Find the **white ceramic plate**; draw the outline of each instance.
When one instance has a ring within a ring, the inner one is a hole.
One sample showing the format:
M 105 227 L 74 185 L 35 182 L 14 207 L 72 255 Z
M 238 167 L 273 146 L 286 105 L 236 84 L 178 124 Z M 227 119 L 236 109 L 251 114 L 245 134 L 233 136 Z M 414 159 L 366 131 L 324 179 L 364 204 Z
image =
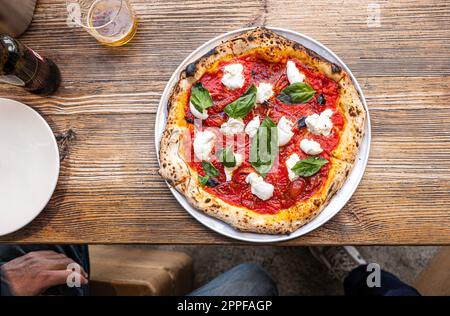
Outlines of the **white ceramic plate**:
M 367 113 L 367 118 L 365 128 L 365 134 L 360 147 L 360 151 L 353 169 L 342 188 L 337 192 L 328 205 L 319 215 L 310 222 L 289 235 L 272 235 L 242 232 L 235 229 L 223 222 L 207 215 L 191 206 L 182 195 L 170 186 L 171 191 L 180 204 L 195 218 L 200 222 L 211 229 L 223 235 L 236 239 L 244 241 L 266 243 L 284 241 L 301 236 L 321 226 L 337 214 L 350 198 L 356 189 L 363 175 L 369 155 L 371 132 L 370 120 L 367 105 L 362 91 L 358 83 L 349 69 L 334 53 L 322 44 L 303 34 L 284 29 L 268 27 L 271 30 L 283 36 L 301 44 L 340 66 L 348 72 L 355 84 Z M 160 140 L 166 124 L 167 118 L 167 103 L 169 99 L 171 90 L 178 81 L 180 73 L 184 70 L 187 65 L 196 60 L 221 43 L 252 28 L 245 28 L 236 30 L 219 36 L 209 41 L 198 48 L 185 59 L 179 66 L 173 74 L 168 83 L 161 98 L 157 114 L 155 128 L 155 142 L 159 160 Z
M 11 233 L 27 225 L 42 211 L 52 196 L 57 183 L 59 172 L 59 155 L 57 143 L 51 129 L 43 118 L 35 111 L 29 107 L 19 102 L 7 99 L 0 98 L 0 236 Z

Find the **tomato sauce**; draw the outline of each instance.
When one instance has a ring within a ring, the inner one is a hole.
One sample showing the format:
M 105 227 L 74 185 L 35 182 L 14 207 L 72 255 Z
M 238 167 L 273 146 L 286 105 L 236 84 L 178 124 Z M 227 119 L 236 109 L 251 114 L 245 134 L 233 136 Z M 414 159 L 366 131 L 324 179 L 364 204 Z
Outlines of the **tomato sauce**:
M 300 148 L 300 143 L 305 137 L 316 141 L 321 145 L 323 152 L 317 157 L 322 157 L 330 161 L 330 153 L 339 143 L 340 133 L 344 126 L 346 120 L 337 105 L 339 95 L 337 83 L 320 73 L 317 73 L 306 67 L 298 60 L 292 59 L 296 64 L 297 68 L 306 76 L 305 80 L 316 92 L 315 96 L 308 102 L 304 104 L 285 104 L 275 97 L 289 84 L 286 74 L 286 60 L 276 63 L 270 63 L 253 55 L 249 55 L 219 63 L 217 71 L 205 73 L 200 80 L 204 87 L 209 90 L 213 101 L 213 106 L 207 109 L 209 116 L 198 130 L 203 130 L 209 127 L 216 127 L 217 142 L 211 156 L 211 162 L 221 174 L 216 179 L 219 184 L 213 187 L 204 186 L 205 190 L 232 205 L 242 206 L 262 214 L 274 214 L 283 209 L 293 206 L 296 202 L 308 199 L 324 185 L 331 167 L 331 162 L 324 165 L 320 171 L 312 176 L 299 179 L 291 182 L 288 177 L 288 173 L 285 162 L 291 154 L 296 153 L 301 160 L 309 157 Z M 264 180 L 274 185 L 274 192 L 273 197 L 265 201 L 252 194 L 250 185 L 245 182 L 247 175 L 255 171 L 249 160 L 250 139 L 244 132 L 239 135 L 232 136 L 234 151 L 244 155 L 244 161 L 241 166 L 234 171 L 231 181 L 226 181 L 224 168 L 218 159 L 216 154 L 220 149 L 230 145 L 219 131 L 220 126 L 227 121 L 229 117 L 222 111 L 227 105 L 240 97 L 253 82 L 256 86 L 262 81 L 273 85 L 274 95 L 262 105 L 257 104 L 249 114 L 243 119 L 245 124 L 258 114 L 261 122 L 268 115 L 276 125 L 283 115 L 294 123 L 294 135 L 288 144 L 279 148 L 279 155 L 272 168 Z M 297 127 L 298 120 L 306 116 L 316 113 L 320 114 L 324 109 L 330 109 L 334 112 L 331 118 L 334 125 L 330 135 L 326 137 L 310 133 L 306 127 Z M 223 67 L 233 63 L 241 63 L 244 67 L 245 84 L 241 89 L 229 90 L 222 84 Z M 201 162 L 195 161 L 193 153 L 194 125 L 190 123 L 191 133 L 190 151 L 191 155 L 191 167 L 201 175 L 205 175 Z M 191 123 L 196 118 L 191 114 L 188 101 L 185 108 L 185 119 Z M 318 100 L 319 95 L 323 96 L 325 104 L 320 104 Z M 237 138 L 243 141 L 238 142 Z

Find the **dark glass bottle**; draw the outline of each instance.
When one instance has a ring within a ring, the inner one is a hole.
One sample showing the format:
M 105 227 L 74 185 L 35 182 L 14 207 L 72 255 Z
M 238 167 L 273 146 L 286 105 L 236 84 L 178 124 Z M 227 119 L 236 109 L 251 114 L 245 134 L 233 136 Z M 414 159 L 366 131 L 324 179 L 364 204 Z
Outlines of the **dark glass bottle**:
M 60 71 L 54 62 L 47 58 L 42 57 L 38 54 L 29 48 L 13 38 L 7 35 L 0 35 L 0 82 L 4 82 L 16 85 L 23 86 L 27 91 L 41 95 L 47 95 L 56 91 L 59 86 L 61 79 Z

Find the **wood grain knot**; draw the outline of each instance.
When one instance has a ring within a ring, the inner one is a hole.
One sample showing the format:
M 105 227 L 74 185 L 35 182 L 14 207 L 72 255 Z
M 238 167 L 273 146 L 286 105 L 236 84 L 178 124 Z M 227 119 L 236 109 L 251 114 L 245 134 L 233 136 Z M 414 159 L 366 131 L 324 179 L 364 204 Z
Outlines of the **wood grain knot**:
M 60 157 L 60 161 L 63 161 L 69 152 L 70 150 L 70 145 L 72 141 L 76 139 L 76 132 L 72 129 L 68 129 L 66 132 L 62 133 L 56 135 L 56 140 L 58 144 L 59 153 Z

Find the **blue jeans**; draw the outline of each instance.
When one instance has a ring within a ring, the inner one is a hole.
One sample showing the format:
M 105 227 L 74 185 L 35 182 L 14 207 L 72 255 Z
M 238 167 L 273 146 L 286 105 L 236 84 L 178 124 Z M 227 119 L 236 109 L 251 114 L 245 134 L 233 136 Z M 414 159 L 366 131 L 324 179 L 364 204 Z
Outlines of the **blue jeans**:
M 189 296 L 278 296 L 278 291 L 277 286 L 273 279 L 258 265 L 250 263 L 244 263 L 246 264 L 241 264 L 222 274 L 205 285 L 189 294 Z
M 259 265 L 246 263 L 239 265 L 224 273 L 207 284 L 191 293 L 190 296 L 277 296 L 278 292 L 276 284 L 266 272 Z M 350 272 L 344 281 L 344 285 L 345 295 L 352 296 L 358 296 L 362 295 L 369 296 L 416 296 L 420 295 L 418 291 L 401 281 L 391 273 L 382 270 L 380 277 L 380 287 L 369 288 L 366 283 L 367 277 L 370 272 L 366 272 L 366 265 L 357 268 Z

